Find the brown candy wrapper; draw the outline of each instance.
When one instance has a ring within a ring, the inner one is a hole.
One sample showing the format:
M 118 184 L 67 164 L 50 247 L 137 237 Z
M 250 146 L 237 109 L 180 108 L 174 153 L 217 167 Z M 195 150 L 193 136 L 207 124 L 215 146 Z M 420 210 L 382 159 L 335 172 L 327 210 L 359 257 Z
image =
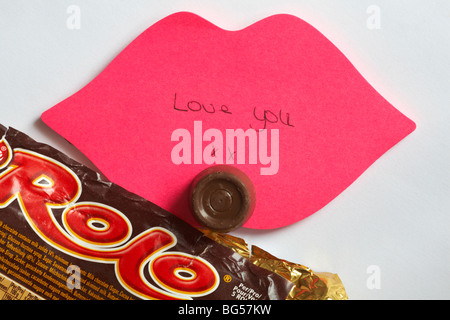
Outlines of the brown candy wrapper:
M 294 284 L 276 273 L 257 266 L 233 250 L 218 243 L 161 207 L 102 178 L 100 174 L 86 167 L 48 145 L 36 141 L 20 131 L 0 126 L 0 299 L 101 300 L 229 300 L 237 299 L 258 300 L 285 300 Z
M 292 282 L 294 285 L 286 300 L 347 300 L 348 298 L 343 284 L 338 275 L 336 274 L 324 272 L 314 272 L 309 268 L 300 264 L 290 262 L 276 257 L 256 246 L 249 247 L 245 240 L 231 235 L 212 232 L 208 230 L 200 230 L 210 238 L 223 245 L 230 248 L 242 256 L 248 259 L 254 264 L 260 267 L 273 272 Z
M 0 126 L 0 300 L 38 299 L 65 300 L 230 300 L 341 299 L 346 298 L 344 287 L 336 275 L 316 273 L 303 266 L 278 259 L 254 245 L 251 251 L 245 241 L 230 235 L 201 232 L 165 210 L 109 181 L 103 179 L 100 175 L 46 144 L 39 143 L 20 131 Z

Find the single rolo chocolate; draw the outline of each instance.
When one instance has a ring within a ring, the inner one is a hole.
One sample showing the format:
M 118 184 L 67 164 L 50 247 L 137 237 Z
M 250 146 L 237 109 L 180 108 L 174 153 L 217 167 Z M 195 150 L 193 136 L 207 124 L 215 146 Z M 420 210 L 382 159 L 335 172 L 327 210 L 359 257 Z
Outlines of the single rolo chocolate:
M 190 194 L 190 206 L 194 217 L 202 226 L 210 230 L 218 232 L 229 232 L 243 225 L 252 215 L 255 205 L 256 196 L 254 187 L 248 176 L 243 172 L 235 167 L 226 165 L 216 165 L 208 168 L 198 174 L 191 183 Z

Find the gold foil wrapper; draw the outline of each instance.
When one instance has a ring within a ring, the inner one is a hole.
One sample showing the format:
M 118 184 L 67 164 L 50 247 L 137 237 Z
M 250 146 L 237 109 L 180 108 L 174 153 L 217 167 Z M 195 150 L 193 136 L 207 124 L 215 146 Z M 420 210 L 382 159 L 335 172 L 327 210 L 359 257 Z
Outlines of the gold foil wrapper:
M 325 272 L 314 272 L 309 268 L 300 264 L 290 262 L 276 257 L 256 246 L 252 246 L 250 250 L 246 242 L 242 239 L 231 235 L 212 232 L 208 230 L 200 230 L 208 237 L 225 246 L 230 248 L 256 265 L 271 271 L 279 275 L 292 282 L 294 285 L 286 300 L 347 300 L 348 298 L 342 282 L 337 274 Z

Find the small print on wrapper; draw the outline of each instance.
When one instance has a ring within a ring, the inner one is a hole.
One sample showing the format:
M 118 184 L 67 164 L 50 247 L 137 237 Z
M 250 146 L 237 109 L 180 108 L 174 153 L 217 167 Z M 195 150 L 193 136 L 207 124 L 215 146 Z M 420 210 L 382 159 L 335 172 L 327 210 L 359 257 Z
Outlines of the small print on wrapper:
M 103 180 L 99 174 L 48 145 L 36 142 L 25 134 L 10 127 L 0 126 L 0 278 L 13 282 L 40 299 L 73 300 L 204 299 L 216 299 L 279 300 L 287 298 L 294 284 L 275 273 L 255 265 L 248 259 L 211 239 L 167 211 L 111 182 Z

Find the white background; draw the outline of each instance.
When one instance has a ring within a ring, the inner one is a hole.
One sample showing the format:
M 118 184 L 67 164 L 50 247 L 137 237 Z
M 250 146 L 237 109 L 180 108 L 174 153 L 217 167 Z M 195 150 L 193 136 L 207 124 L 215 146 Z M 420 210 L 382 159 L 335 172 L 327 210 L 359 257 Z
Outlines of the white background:
M 268 231 L 241 229 L 233 233 L 279 257 L 308 266 L 314 270 L 337 273 L 343 281 L 350 299 L 450 299 L 450 238 L 448 234 L 450 217 L 450 2 L 446 0 L 341 0 L 254 1 L 232 0 L 223 1 L 75 0 L 44 1 L 30 0 L 0 0 L 0 123 L 21 130 L 37 140 L 50 144 L 85 164 L 93 166 L 84 156 L 39 120 L 41 113 L 80 89 L 90 81 L 127 45 L 153 23 L 174 12 L 189 11 L 200 15 L 224 29 L 238 30 L 275 13 L 289 13 L 305 20 L 320 31 L 337 46 L 376 89 L 399 110 L 416 122 L 417 129 L 382 157 L 345 191 L 322 210 L 308 218 L 288 227 Z M 69 29 L 66 23 L 70 16 L 66 9 L 71 5 L 80 7 L 80 29 Z M 379 9 L 380 28 L 371 28 L 374 9 Z M 373 276 L 379 277 L 379 286 L 373 286 Z

